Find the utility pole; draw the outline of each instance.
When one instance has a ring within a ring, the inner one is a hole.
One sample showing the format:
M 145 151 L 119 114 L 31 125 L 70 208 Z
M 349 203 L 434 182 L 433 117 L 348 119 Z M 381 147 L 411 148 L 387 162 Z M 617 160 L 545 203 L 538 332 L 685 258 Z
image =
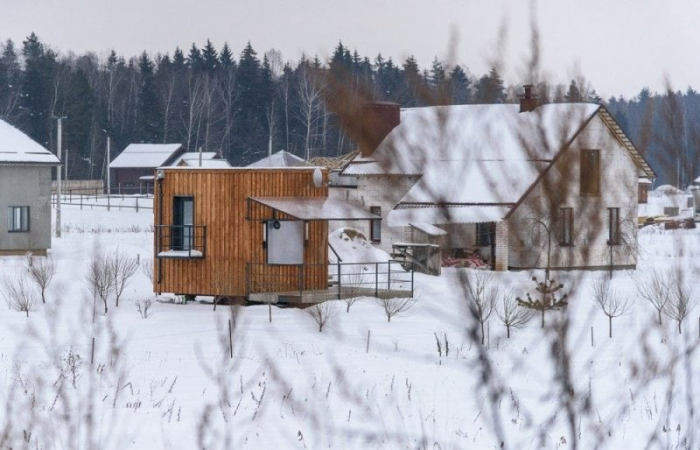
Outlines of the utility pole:
M 110 175 L 111 169 L 110 171 L 111 158 L 110 153 L 111 155 L 111 138 L 108 133 L 107 136 L 107 171 L 106 175 L 107 191 L 107 195 L 110 196 L 111 194 L 111 173 Z
M 61 200 L 62 178 L 62 164 L 57 165 L 57 191 L 56 214 L 56 237 L 61 238 Z M 57 119 L 57 156 L 60 162 L 62 155 L 62 120 L 68 118 L 65 116 L 56 116 L 53 118 Z

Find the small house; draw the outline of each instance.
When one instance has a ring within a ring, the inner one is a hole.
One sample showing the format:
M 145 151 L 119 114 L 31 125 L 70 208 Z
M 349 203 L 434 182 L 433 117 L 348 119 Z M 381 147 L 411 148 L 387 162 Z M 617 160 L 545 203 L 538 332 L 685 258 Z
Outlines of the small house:
M 44 255 L 51 246 L 51 169 L 61 164 L 58 158 L 24 133 L 0 118 L 0 255 L 20 255 L 29 251 L 38 255 Z
M 140 143 L 129 145 L 115 158 L 110 162 L 111 180 L 112 189 L 123 189 L 131 193 L 138 192 L 152 184 L 153 171 L 158 167 L 170 165 L 181 159 L 186 149 L 180 144 L 154 144 Z
M 328 240 L 328 221 L 367 221 L 381 219 L 361 208 L 328 197 L 328 171 L 308 166 L 292 168 L 215 168 L 163 167 L 156 171 L 154 204 L 155 244 L 154 290 L 191 296 L 200 295 L 222 296 L 262 301 L 274 295 L 274 301 L 317 301 L 327 298 L 341 298 L 345 295 L 352 272 L 363 265 L 348 265 L 339 260 L 329 267 L 329 253 L 334 251 Z M 372 280 L 367 279 L 364 286 L 378 296 L 382 290 L 396 292 L 402 285 L 395 283 L 391 286 L 392 277 L 400 273 L 387 262 L 371 264 Z M 329 276 L 334 286 L 329 286 Z

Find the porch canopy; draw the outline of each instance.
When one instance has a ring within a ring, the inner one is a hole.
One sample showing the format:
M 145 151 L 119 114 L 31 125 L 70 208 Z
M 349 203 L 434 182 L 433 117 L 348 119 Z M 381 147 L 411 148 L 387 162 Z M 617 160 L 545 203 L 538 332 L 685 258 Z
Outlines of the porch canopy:
M 381 217 L 371 213 L 359 207 L 337 200 L 324 197 L 248 197 L 248 200 L 268 207 L 274 211 L 280 212 L 299 220 L 310 221 L 353 220 L 381 220 Z
M 387 218 L 389 226 L 414 226 L 417 224 L 425 224 L 438 225 L 468 223 L 476 223 L 499 222 L 507 215 L 511 207 L 510 205 L 449 205 L 445 206 L 433 205 L 399 205 L 394 210 L 390 211 Z

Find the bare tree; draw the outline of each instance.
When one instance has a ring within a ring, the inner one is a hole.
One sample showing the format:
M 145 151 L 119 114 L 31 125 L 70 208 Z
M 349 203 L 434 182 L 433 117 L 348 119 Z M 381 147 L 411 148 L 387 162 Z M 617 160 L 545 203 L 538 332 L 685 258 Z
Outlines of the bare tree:
M 42 303 L 46 303 L 45 296 L 45 292 L 56 273 L 56 267 L 53 258 L 50 256 L 43 258 L 36 258 L 31 253 L 27 253 L 25 264 L 32 280 L 39 286 L 41 294 Z
M 153 303 L 152 299 L 146 299 L 142 301 L 138 299 L 135 303 L 136 308 L 141 318 L 145 319 L 149 318 L 152 314 L 150 310 Z
M 154 282 L 154 263 L 153 259 L 150 258 L 145 260 L 141 266 L 142 273 L 150 280 L 152 286 Z
M 302 62 L 302 68 L 299 73 L 297 89 L 300 102 L 300 106 L 299 115 L 304 128 L 304 138 L 305 152 L 304 157 L 307 161 L 311 156 L 312 141 L 320 125 L 321 117 L 323 110 L 322 84 L 320 74 L 310 67 Z
M 315 304 L 304 309 L 304 312 L 308 314 L 315 322 L 318 326 L 320 332 L 322 332 L 324 327 L 330 319 L 332 319 L 337 313 L 337 306 L 335 302 L 331 301 L 323 301 Z
M 366 282 L 364 274 L 358 271 L 354 273 L 348 274 L 342 284 L 343 300 L 346 304 L 346 312 L 349 313 L 351 307 L 360 297 L 361 288 Z M 358 270 L 362 270 L 361 266 Z
M 658 324 L 662 325 L 662 313 L 665 312 L 670 296 L 670 289 L 667 281 L 670 276 L 669 272 L 659 269 L 654 269 L 650 271 L 642 272 L 640 276 L 636 277 L 634 281 L 638 294 L 655 308 L 658 314 Z
M 609 338 L 612 338 L 612 322 L 613 318 L 618 317 L 626 313 L 631 305 L 628 299 L 620 294 L 620 293 L 611 289 L 608 280 L 600 279 L 593 282 L 592 287 L 593 296 L 597 305 L 609 319 Z
M 118 249 L 109 258 L 109 263 L 111 266 L 111 272 L 114 278 L 114 293 L 116 306 L 119 307 L 119 301 L 127 285 L 138 269 L 138 262 L 137 258 L 129 256 L 124 252 Z
M 26 313 L 26 317 L 29 317 L 29 313 L 33 308 L 37 299 L 37 294 L 26 277 L 22 274 L 9 278 L 9 277 L 4 280 L 5 289 L 3 294 L 8 307 L 17 311 Z
M 465 278 L 466 284 L 466 290 L 468 305 L 468 309 L 473 318 L 477 320 L 480 324 L 481 332 L 481 344 L 485 344 L 485 323 L 494 311 L 499 293 L 497 288 L 492 285 L 493 277 L 492 272 L 477 270 L 468 270 Z
M 108 258 L 100 251 L 96 249 L 88 265 L 88 270 L 85 276 L 85 280 L 92 293 L 93 297 L 99 297 L 102 301 L 104 305 L 104 313 L 108 314 L 108 300 L 113 293 L 115 288 L 115 275 L 113 271 L 113 266 Z
M 689 313 L 694 307 L 696 302 L 696 298 L 691 287 L 687 282 L 683 280 L 682 272 L 679 267 L 674 273 L 674 277 L 670 278 L 668 283 L 669 291 L 669 300 L 664 311 L 669 317 L 677 322 L 679 334 L 682 334 L 682 321 L 687 317 Z
M 506 288 L 500 295 L 496 305 L 496 314 L 507 329 L 507 338 L 510 338 L 511 332 L 511 328 L 518 328 L 523 326 L 533 317 L 533 311 L 519 305 L 515 295 L 511 288 Z
M 392 317 L 400 317 L 410 315 L 417 299 L 411 297 L 405 298 L 395 298 L 378 298 L 377 300 L 379 304 L 383 309 L 384 313 L 387 317 L 387 321 L 390 322 Z

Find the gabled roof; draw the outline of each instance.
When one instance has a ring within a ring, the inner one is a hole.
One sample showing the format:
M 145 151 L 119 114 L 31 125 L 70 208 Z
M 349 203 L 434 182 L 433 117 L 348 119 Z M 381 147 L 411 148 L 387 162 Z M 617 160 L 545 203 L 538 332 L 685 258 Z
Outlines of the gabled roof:
M 223 159 L 203 159 L 200 167 L 198 159 L 187 159 L 181 161 L 178 165 L 179 167 L 206 168 L 227 168 L 231 167 L 227 160 Z
M 129 144 L 110 164 L 110 168 L 155 168 L 165 165 L 172 156 L 182 148 L 182 144 Z
M 281 168 L 288 167 L 309 166 L 309 163 L 303 159 L 286 151 L 282 150 L 251 164 L 245 167 L 254 168 Z
M 400 205 L 450 204 L 455 205 L 512 205 L 518 202 L 527 190 L 533 185 L 561 151 L 597 112 L 601 106 L 592 104 L 544 104 L 532 112 L 519 113 L 519 105 L 511 104 L 493 105 L 469 105 L 416 108 L 402 110 L 401 124 L 392 130 L 370 158 L 358 156 L 342 173 L 349 175 L 383 174 L 420 175 L 420 179 L 400 201 Z
M 13 165 L 39 164 L 50 165 L 59 165 L 60 161 L 55 155 L 21 131 L 0 118 L 0 165 L 12 164 Z

